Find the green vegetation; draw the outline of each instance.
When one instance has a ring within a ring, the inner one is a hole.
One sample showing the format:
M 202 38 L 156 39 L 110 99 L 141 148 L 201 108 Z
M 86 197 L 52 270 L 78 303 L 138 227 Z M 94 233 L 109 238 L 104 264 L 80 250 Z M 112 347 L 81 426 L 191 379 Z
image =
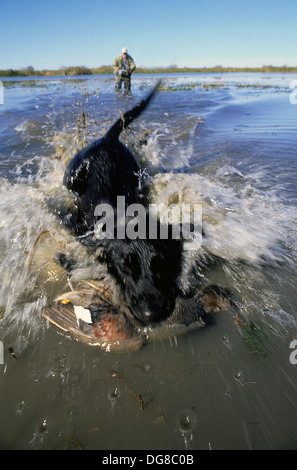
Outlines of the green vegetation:
M 261 73 L 276 72 L 297 72 L 297 67 L 290 67 L 286 66 L 278 67 L 269 65 L 265 66 L 256 68 L 243 67 L 243 68 L 230 67 L 214 66 L 216 67 L 190 68 L 186 67 L 180 68 L 174 66 L 165 68 L 166 67 L 154 68 L 137 68 L 134 73 L 143 73 L 147 74 L 152 73 L 219 73 L 242 72 L 257 72 Z
M 297 72 L 297 67 L 292 67 L 284 66 L 280 67 L 269 65 L 258 68 L 253 68 L 245 67 L 241 68 L 217 66 L 208 68 L 205 67 L 201 68 L 187 68 L 189 67 L 179 68 L 175 66 L 165 67 L 157 67 L 147 68 L 141 67 L 136 69 L 134 73 L 143 74 L 147 74 L 182 73 L 219 73 L 242 72 L 250 72 L 269 73 L 278 72 L 280 73 Z M 31 66 L 18 70 L 11 69 L 5 70 L 0 70 L 0 77 L 18 77 L 39 76 L 78 75 L 111 74 L 113 73 L 113 69 L 111 65 L 106 65 L 96 68 L 89 68 L 84 66 L 62 67 L 58 70 L 45 70 L 37 71 Z
M 78 75 L 88 75 L 92 74 L 91 70 L 88 68 L 84 66 L 77 66 L 73 67 L 68 67 L 60 70 L 60 73 L 61 71 L 63 75 L 71 75 L 69 76 Z
M 37 71 L 36 72 L 32 66 L 26 67 L 28 68 L 17 70 L 12 69 L 4 70 L 0 70 L 0 77 L 15 77 L 40 76 L 44 73 Z
M 247 349 L 251 353 L 257 353 L 266 354 L 264 346 L 267 341 L 267 334 L 264 329 L 255 324 L 253 322 L 249 323 L 245 323 L 243 329 L 243 335 L 244 343 Z
M 218 83 L 198 83 L 186 84 L 170 85 L 162 84 L 160 88 L 158 89 L 161 91 L 190 91 L 196 88 L 202 88 L 206 90 L 217 88 L 227 89 L 229 88 L 220 81 L 216 82 Z

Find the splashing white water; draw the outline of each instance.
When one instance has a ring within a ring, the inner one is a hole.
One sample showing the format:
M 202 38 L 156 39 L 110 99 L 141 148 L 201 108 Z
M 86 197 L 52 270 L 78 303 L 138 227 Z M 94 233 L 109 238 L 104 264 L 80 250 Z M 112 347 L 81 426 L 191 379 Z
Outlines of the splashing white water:
M 205 233 L 203 244 L 204 248 L 215 255 L 231 260 L 243 260 L 253 263 L 261 262 L 264 258 L 268 261 L 284 261 L 287 255 L 280 245 L 290 243 L 289 236 L 284 227 L 286 223 L 293 227 L 296 219 L 293 208 L 283 205 L 278 199 L 273 192 L 265 193 L 250 187 L 249 181 L 243 182 L 239 190 L 232 186 L 224 184 L 215 176 L 210 178 L 196 174 L 177 174 L 157 174 L 153 180 L 153 191 L 155 201 L 168 205 L 186 203 L 191 204 L 198 203 L 203 205 L 203 229 Z
M 0 288 L 0 303 L 1 313 L 11 326 L 18 324 L 25 328 L 32 330 L 40 325 L 40 310 L 53 295 L 60 293 L 59 289 L 67 284 L 66 274 L 52 261 L 57 250 L 72 252 L 84 268 L 85 249 L 72 238 L 49 208 L 62 206 L 69 203 L 69 195 L 62 183 L 65 166 L 75 153 L 82 147 L 83 143 L 74 131 L 57 133 L 53 142 L 55 150 L 54 158 L 39 158 L 37 174 L 26 178 L 18 176 L 15 184 L 11 184 L 5 179 L 1 180 L 0 199 L 0 240 L 1 248 L 0 273 L 2 280 Z M 158 173 L 162 167 L 168 167 L 168 160 L 163 159 L 162 145 L 168 150 L 168 144 L 160 142 L 160 135 L 155 131 L 145 147 L 140 150 L 151 175 L 152 191 L 152 202 L 159 204 L 203 204 L 203 228 L 205 235 L 202 248 L 197 257 L 203 252 L 207 252 L 230 261 L 242 260 L 256 265 L 262 262 L 292 262 L 296 253 L 295 229 L 296 225 L 296 215 L 293 207 L 284 205 L 272 191 L 262 192 L 253 182 L 258 180 L 255 176 L 245 177 L 235 168 L 227 165 L 214 172 L 203 176 L 196 173 Z M 171 142 L 174 156 L 169 169 L 187 165 L 192 153 L 191 143 L 184 152 L 178 152 L 179 144 L 174 138 Z M 28 268 L 27 261 L 37 236 L 44 231 L 50 231 L 50 235 L 44 235 Z M 190 133 L 194 132 L 197 122 L 191 122 Z M 36 165 L 37 157 L 33 157 L 32 164 Z M 290 260 L 288 256 L 288 247 L 290 247 Z

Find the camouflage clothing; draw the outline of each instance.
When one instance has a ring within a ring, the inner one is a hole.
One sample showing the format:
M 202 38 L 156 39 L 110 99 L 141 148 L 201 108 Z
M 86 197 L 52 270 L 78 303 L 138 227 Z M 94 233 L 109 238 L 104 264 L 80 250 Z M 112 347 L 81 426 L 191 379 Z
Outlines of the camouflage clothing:
M 131 76 L 132 72 L 136 69 L 135 63 L 130 55 L 126 54 L 126 59 L 121 55 L 116 58 L 113 65 L 115 77 L 116 85 L 116 90 L 119 91 L 121 90 L 122 84 L 124 82 L 125 91 L 130 93 L 131 81 Z

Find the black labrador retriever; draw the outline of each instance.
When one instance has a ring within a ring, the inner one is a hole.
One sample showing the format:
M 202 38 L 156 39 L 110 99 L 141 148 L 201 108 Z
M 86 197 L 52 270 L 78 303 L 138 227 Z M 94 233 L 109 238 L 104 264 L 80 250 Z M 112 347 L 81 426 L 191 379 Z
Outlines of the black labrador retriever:
M 143 201 L 139 189 L 139 167 L 132 153 L 119 139 L 121 131 L 143 112 L 153 97 L 160 84 L 158 82 L 151 93 L 135 107 L 119 118 L 103 138 L 97 140 L 81 151 L 72 159 L 65 173 L 63 182 L 69 190 L 75 193 L 77 200 L 77 213 L 72 215 L 71 227 L 74 233 L 82 243 L 95 249 L 101 247 L 101 253 L 98 260 L 107 264 L 108 272 L 115 278 L 119 301 L 123 303 L 138 320 L 145 324 L 162 321 L 172 313 L 179 290 L 177 282 L 181 267 L 182 244 L 180 240 L 163 240 L 150 238 L 131 240 L 126 235 L 124 239 L 109 239 L 97 240 L 90 231 L 94 230 L 95 221 L 94 212 L 97 205 L 101 203 L 106 203 L 116 208 L 118 196 L 125 196 L 125 206 L 138 202 Z M 65 265 L 65 258 L 59 260 Z
M 132 153 L 119 139 L 121 131 L 143 112 L 159 87 L 159 82 L 147 97 L 131 110 L 127 112 L 119 119 L 115 123 L 103 138 L 97 140 L 77 154 L 70 163 L 64 175 L 64 183 L 68 189 L 76 194 L 78 205 L 78 213 L 73 215 L 72 226 L 73 231 L 80 241 L 91 249 L 99 253 L 97 260 L 107 264 L 107 269 L 115 281 L 114 289 L 117 304 L 122 306 L 132 314 L 135 319 L 145 325 L 155 324 L 169 318 L 174 311 L 177 299 L 184 296 L 179 287 L 179 277 L 181 273 L 182 265 L 183 241 L 173 237 L 170 224 L 168 238 L 163 240 L 158 229 L 158 237 L 150 238 L 147 227 L 145 237 L 132 239 L 127 236 L 110 238 L 97 238 L 94 231 L 95 223 L 94 212 L 97 205 L 105 202 L 116 209 L 118 196 L 124 196 L 126 206 L 143 200 L 139 191 L 138 165 Z M 67 262 L 62 256 L 59 261 L 65 266 Z M 146 213 L 146 222 L 150 218 Z

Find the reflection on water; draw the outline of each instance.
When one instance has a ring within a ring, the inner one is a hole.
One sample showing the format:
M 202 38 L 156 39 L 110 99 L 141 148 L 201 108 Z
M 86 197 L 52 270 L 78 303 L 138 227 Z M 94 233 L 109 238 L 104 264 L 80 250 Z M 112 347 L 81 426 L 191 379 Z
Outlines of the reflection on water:
M 215 283 L 232 289 L 235 305 L 230 311 L 216 315 L 212 326 L 181 336 L 157 339 L 134 354 L 109 354 L 82 344 L 46 323 L 40 315 L 43 306 L 69 287 L 65 273 L 52 262 L 55 251 L 65 250 L 79 262 L 78 276 L 92 275 L 86 262 L 84 248 L 72 239 L 56 218 L 53 209 L 60 210 L 69 202 L 69 195 L 61 183 L 65 166 L 79 149 L 105 132 L 122 111 L 132 107 L 154 83 L 156 77 L 134 76 L 132 97 L 116 96 L 110 77 L 95 77 L 78 80 L 43 80 L 5 83 L 4 103 L 0 108 L 0 172 L 1 177 L 0 200 L 0 339 L 4 345 L 4 364 L 0 364 L 0 448 L 19 449 L 286 449 L 296 448 L 296 365 L 290 363 L 290 344 L 296 336 L 296 110 L 289 100 L 289 84 L 294 77 L 283 74 L 236 74 L 216 75 L 190 75 L 163 76 L 163 89 L 148 109 L 122 137 L 151 179 L 153 202 L 170 204 L 202 203 L 204 242 L 199 252 L 185 256 L 182 283 L 200 286 Z M 36 237 L 46 231 L 31 259 L 30 255 Z M 11 346 L 16 358 L 7 351 Z

